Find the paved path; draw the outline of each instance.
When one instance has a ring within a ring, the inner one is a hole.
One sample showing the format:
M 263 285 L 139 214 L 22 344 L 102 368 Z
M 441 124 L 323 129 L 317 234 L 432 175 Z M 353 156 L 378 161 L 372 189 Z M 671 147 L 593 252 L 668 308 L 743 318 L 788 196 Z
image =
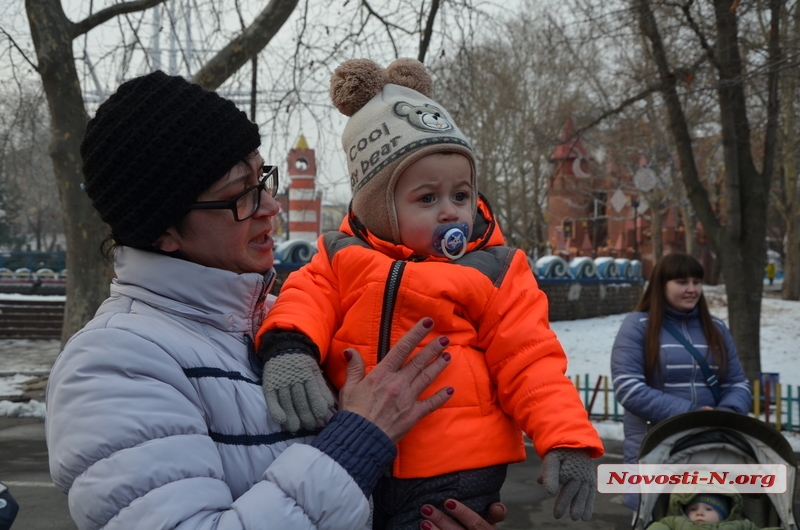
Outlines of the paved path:
M 0 417 L 0 481 L 7 485 L 11 493 L 20 505 L 20 510 L 12 528 L 16 530 L 73 530 L 77 528 L 70 518 L 67 503 L 67 497 L 56 489 L 50 479 L 48 467 L 48 456 L 44 436 L 43 420 L 37 419 Z

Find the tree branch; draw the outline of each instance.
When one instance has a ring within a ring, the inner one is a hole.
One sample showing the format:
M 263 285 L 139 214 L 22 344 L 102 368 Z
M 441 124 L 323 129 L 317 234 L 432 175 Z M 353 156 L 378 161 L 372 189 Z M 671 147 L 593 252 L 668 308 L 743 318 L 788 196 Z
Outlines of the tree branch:
M 701 46 L 706 53 L 706 55 L 712 64 L 718 69 L 721 67 L 717 60 L 712 48 L 693 17 L 690 10 L 691 6 L 694 2 L 694 0 L 690 0 L 686 3 L 681 5 L 681 9 L 683 12 L 690 27 L 698 38 Z
M 386 20 L 378 13 L 374 10 L 367 0 L 362 0 L 362 5 L 366 8 L 370 15 L 376 17 L 382 24 L 388 28 L 393 28 L 404 32 L 409 33 L 406 29 L 396 24 L 391 23 Z
M 781 56 L 779 24 L 781 13 L 781 0 L 770 0 L 771 19 L 769 44 L 768 75 L 767 122 L 764 147 L 762 175 L 762 181 L 765 195 L 769 196 L 769 189 L 774 172 L 775 164 L 778 126 L 780 111 L 779 93 L 778 89 L 781 64 Z
M 247 28 L 204 65 L 193 77 L 192 81 L 199 84 L 209 90 L 215 90 L 242 66 L 265 47 L 277 33 L 297 6 L 299 0 L 271 0 L 265 8 Z
M 425 56 L 429 47 L 432 35 L 433 26 L 440 4 L 440 0 L 433 0 L 420 43 L 420 48 L 418 56 L 418 60 L 423 63 L 424 63 Z
M 681 171 L 687 194 L 705 230 L 717 250 L 724 243 L 720 223 L 713 211 L 707 192 L 700 181 L 692 146 L 692 141 L 676 87 L 676 77 L 672 74 L 658 27 L 648 0 L 639 0 L 639 23 L 642 33 L 647 37 L 651 44 L 653 57 L 663 81 L 662 93 L 665 101 L 671 130 L 678 154 Z
M 394 51 L 395 58 L 397 57 L 399 52 L 394 38 L 389 28 L 393 28 L 398 30 L 405 31 L 405 29 L 398 26 L 387 21 L 373 9 L 367 0 L 362 0 L 362 5 L 366 8 L 368 13 L 376 18 L 385 26 L 387 30 L 387 34 L 392 44 Z
M 661 84 L 647 87 L 641 92 L 626 99 L 614 108 L 606 111 L 586 125 L 577 130 L 574 136 L 592 128 L 611 116 L 618 114 L 634 103 L 635 103 L 646 98 L 654 93 L 663 91 L 665 89 L 665 85 Z
M 71 36 L 73 39 L 87 32 L 112 18 L 125 14 L 145 10 L 164 2 L 166 0 L 137 0 L 129 2 L 125 2 L 108 7 L 89 16 L 83 20 L 73 25 Z
M 7 37 L 13 46 L 13 47 L 17 49 L 25 60 L 27 62 L 34 68 L 34 70 L 38 72 L 39 70 L 38 66 L 31 61 L 23 50 L 19 46 L 15 41 L 11 35 L 4 29 L 0 26 L 0 31 Z

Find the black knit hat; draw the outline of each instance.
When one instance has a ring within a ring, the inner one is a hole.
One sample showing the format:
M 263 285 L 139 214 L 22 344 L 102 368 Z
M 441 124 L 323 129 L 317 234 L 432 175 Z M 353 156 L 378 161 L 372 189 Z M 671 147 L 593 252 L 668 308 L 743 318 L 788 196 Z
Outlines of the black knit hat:
M 150 250 L 153 244 L 168 228 L 177 224 L 198 196 L 261 145 L 258 127 L 232 102 L 178 76 L 169 76 L 160 70 L 125 82 L 110 98 L 100 105 L 94 118 L 89 121 L 80 148 L 87 193 L 103 221 L 110 225 L 113 237 L 119 244 Z

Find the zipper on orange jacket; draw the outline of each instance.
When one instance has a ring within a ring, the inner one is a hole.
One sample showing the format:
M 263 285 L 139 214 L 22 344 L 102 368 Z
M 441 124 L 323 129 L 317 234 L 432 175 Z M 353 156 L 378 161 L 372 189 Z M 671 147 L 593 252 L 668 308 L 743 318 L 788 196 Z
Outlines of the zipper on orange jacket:
M 391 267 L 387 278 L 383 302 L 380 326 L 380 332 L 378 346 L 378 363 L 382 360 L 388 352 L 391 346 L 390 342 L 391 336 L 392 319 L 402 277 L 406 263 L 403 261 L 394 261 Z

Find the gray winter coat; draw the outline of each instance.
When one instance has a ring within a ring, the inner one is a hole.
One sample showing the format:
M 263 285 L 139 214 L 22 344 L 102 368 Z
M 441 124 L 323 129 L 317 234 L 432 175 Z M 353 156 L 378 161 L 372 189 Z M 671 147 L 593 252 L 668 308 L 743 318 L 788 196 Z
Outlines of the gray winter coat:
M 615 395 L 625 410 L 623 421 L 624 436 L 623 449 L 625 463 L 635 463 L 641 443 L 648 429 L 663 420 L 681 413 L 700 409 L 704 406 L 716 407 L 745 414 L 751 409 L 752 396 L 749 384 L 739 361 L 735 345 L 728 329 L 721 320 L 714 318 L 714 322 L 722 336 L 727 354 L 727 375 L 720 383 L 721 402 L 716 404 L 702 372 L 692 354 L 666 330 L 662 328 L 660 338 L 660 379 L 652 387 L 646 382 L 644 350 L 648 314 L 644 312 L 635 312 L 628 315 L 623 322 L 613 345 L 611 360 L 611 370 Z M 666 307 L 665 315 L 703 355 L 707 353 L 707 342 L 702 331 L 697 308 L 686 314 Z M 626 494 L 626 505 L 635 509 L 637 500 Z M 710 353 L 706 358 L 713 372 L 717 373 L 719 367 L 711 361 Z
M 70 513 L 80 529 L 116 528 L 245 529 L 346 529 L 366 527 L 369 516 L 368 494 L 395 454 L 391 441 L 377 427 L 354 414 L 338 413 L 311 446 L 314 433 L 284 433 L 268 414 L 256 367 L 250 360 L 253 333 L 264 316 L 267 283 L 261 274 L 236 274 L 149 252 L 125 248 L 119 250 L 110 296 L 89 323 L 69 341 L 53 367 L 48 386 L 46 429 L 51 475 L 57 487 L 68 494 Z

